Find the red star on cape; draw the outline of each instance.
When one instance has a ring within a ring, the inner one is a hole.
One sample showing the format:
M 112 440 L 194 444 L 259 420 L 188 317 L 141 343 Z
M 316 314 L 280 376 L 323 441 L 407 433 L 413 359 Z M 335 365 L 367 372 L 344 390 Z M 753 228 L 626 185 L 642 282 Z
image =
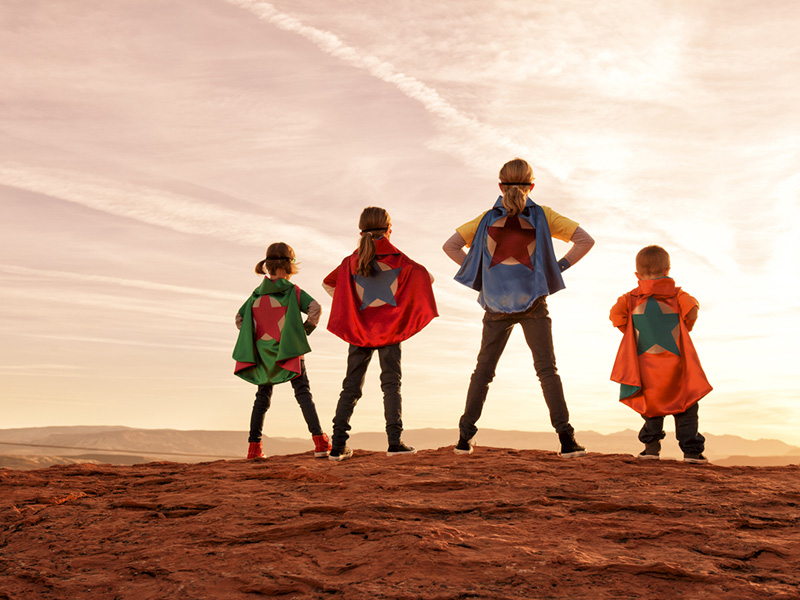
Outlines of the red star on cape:
M 272 340 L 279 341 L 281 337 L 281 332 L 284 324 L 287 308 L 281 305 L 278 300 L 270 296 L 260 296 L 253 304 L 252 311 L 255 324 L 257 340 Z
M 487 240 L 489 249 L 492 254 L 492 260 L 489 268 L 501 263 L 510 258 L 533 270 L 531 259 L 532 246 L 536 238 L 535 230 L 529 226 L 523 228 L 520 219 L 515 216 L 506 216 L 503 226 L 488 226 L 488 233 L 489 239 L 495 242 L 495 249 L 491 248 L 491 242 Z M 494 222 L 499 223 L 502 219 Z

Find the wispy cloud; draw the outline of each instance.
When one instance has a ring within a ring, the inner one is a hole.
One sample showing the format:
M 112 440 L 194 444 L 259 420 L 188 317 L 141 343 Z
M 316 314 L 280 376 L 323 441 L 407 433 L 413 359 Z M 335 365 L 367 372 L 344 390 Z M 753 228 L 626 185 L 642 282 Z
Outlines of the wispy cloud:
M 58 169 L 46 169 L 22 164 L 6 163 L 0 165 L 0 185 L 45 195 L 117 216 L 132 219 L 146 224 L 163 227 L 182 233 L 211 237 L 227 241 L 262 246 L 266 230 L 280 230 L 283 236 L 306 240 L 325 252 L 347 253 L 348 249 L 323 232 L 307 227 L 276 220 L 267 215 L 242 212 L 169 191 L 125 182 L 77 171 Z
M 241 300 L 241 294 L 235 294 L 185 286 L 166 284 L 134 279 L 78 273 L 71 272 L 29 268 L 20 266 L 0 264 L 0 273 L 33 277 L 39 279 L 46 278 L 77 282 L 107 284 L 152 291 L 176 293 L 183 296 L 190 295 L 211 299 L 230 300 Z
M 569 170 L 567 164 L 556 159 L 548 149 L 548 141 L 539 139 L 535 148 L 518 143 L 498 129 L 464 113 L 449 102 L 433 87 L 416 78 L 403 73 L 391 63 L 376 56 L 365 53 L 353 46 L 346 43 L 334 33 L 305 24 L 298 19 L 275 8 L 272 4 L 255 0 L 227 0 L 232 4 L 250 11 L 259 18 L 285 31 L 295 33 L 312 42 L 323 51 L 358 69 L 363 69 L 373 76 L 394 86 L 406 96 L 418 102 L 442 124 L 449 129 L 469 132 L 475 142 L 476 147 L 482 147 L 484 154 L 488 147 L 530 157 L 539 165 L 547 169 L 558 178 L 565 178 Z M 450 147 L 457 153 L 459 148 Z M 472 156 L 471 151 L 466 157 Z

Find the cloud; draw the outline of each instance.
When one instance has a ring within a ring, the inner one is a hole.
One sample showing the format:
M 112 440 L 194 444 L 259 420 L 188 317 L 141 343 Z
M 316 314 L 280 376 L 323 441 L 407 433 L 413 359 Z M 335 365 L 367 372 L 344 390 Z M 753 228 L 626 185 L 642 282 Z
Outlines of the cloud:
M 315 229 L 300 225 L 293 225 L 264 215 L 239 211 L 205 202 L 188 196 L 146 186 L 138 185 L 76 171 L 35 167 L 21 164 L 0 164 L 0 184 L 48 196 L 120 217 L 132 219 L 145 224 L 163 227 L 182 233 L 217 238 L 225 241 L 258 246 L 263 245 L 265 230 L 280 230 L 283 236 L 304 240 L 322 252 L 349 253 L 349 249 L 333 238 Z
M 295 33 L 310 41 L 326 53 L 356 68 L 364 70 L 378 79 L 394 86 L 403 94 L 419 103 L 449 129 L 463 132 L 468 131 L 473 139 L 473 147 L 481 148 L 483 155 L 490 148 L 530 157 L 538 164 L 552 172 L 556 177 L 563 178 L 567 176 L 569 169 L 567 165 L 553 157 L 546 140 L 537 140 L 537 148 L 526 146 L 515 141 L 498 129 L 464 113 L 449 102 L 434 88 L 418 79 L 402 72 L 391 63 L 361 51 L 355 47 L 347 44 L 331 32 L 307 25 L 291 15 L 279 11 L 271 4 L 254 0 L 227 0 L 232 4 L 250 11 L 259 18 L 285 31 Z M 459 152 L 459 146 L 440 145 L 471 160 L 473 152 Z
M 228 300 L 240 300 L 242 295 L 215 291 L 205 288 L 197 288 L 132 279 L 69 272 L 30 268 L 18 266 L 0 264 L 0 272 L 16 275 L 30 276 L 38 279 L 49 278 L 87 283 L 97 283 L 128 287 L 152 291 L 170 292 L 182 295 L 195 295 L 202 298 Z

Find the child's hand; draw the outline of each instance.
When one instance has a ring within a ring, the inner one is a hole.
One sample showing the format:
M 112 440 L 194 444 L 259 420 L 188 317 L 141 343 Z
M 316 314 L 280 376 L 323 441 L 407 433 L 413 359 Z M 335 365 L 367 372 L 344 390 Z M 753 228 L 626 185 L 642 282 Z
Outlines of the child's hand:
M 316 325 L 312 325 L 307 321 L 303 323 L 303 327 L 306 333 L 306 335 L 310 335 L 316 328 Z
M 237 329 L 241 330 L 241 326 L 243 322 L 243 317 L 239 314 L 237 314 L 235 318 L 235 322 Z

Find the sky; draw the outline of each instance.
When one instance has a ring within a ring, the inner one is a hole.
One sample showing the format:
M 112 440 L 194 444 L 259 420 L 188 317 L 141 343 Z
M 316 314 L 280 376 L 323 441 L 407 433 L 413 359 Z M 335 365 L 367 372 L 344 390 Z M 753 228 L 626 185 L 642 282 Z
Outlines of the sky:
M 674 280 L 702 305 L 693 340 L 714 391 L 701 402 L 700 431 L 800 443 L 799 309 L 800 251 L 793 227 L 800 215 L 800 69 L 800 4 L 787 1 L 456 1 L 427 2 L 196 0 L 84 0 L 78 5 L 50 0 L 11 0 L 0 10 L 0 307 L 0 428 L 58 425 L 118 425 L 161 428 L 247 430 L 255 387 L 232 375 L 236 311 L 260 281 L 252 270 L 271 242 L 284 241 L 296 250 L 300 271 L 292 280 L 322 303 L 324 326 L 331 303 L 320 282 L 357 245 L 357 219 L 364 206 L 383 206 L 393 218 L 392 243 L 432 271 L 440 317 L 403 345 L 404 427 L 456 427 L 479 346 L 481 311 L 474 292 L 452 280 L 457 267 L 440 249 L 455 228 L 482 213 L 497 199 L 497 174 L 503 163 L 518 155 L 532 163 L 537 183 L 531 198 L 579 222 L 597 240 L 592 252 L 565 274 L 567 288 L 549 299 L 558 365 L 575 429 L 606 433 L 639 428 L 642 418 L 618 401 L 618 387 L 608 379 L 620 337 L 607 318 L 617 297 L 635 287 L 634 256 L 643 245 L 660 244 L 671 253 Z M 479 427 L 548 432 L 549 418 L 521 331 L 515 332 L 500 362 Z M 318 412 L 327 432 L 345 371 L 347 345 L 321 327 L 312 334 L 307 366 Z M 277 387 L 264 429 L 267 436 L 308 436 L 289 385 Z M 376 363 L 351 422 L 354 431 L 382 431 L 384 424 Z M 559 257 L 569 247 L 556 241 Z

